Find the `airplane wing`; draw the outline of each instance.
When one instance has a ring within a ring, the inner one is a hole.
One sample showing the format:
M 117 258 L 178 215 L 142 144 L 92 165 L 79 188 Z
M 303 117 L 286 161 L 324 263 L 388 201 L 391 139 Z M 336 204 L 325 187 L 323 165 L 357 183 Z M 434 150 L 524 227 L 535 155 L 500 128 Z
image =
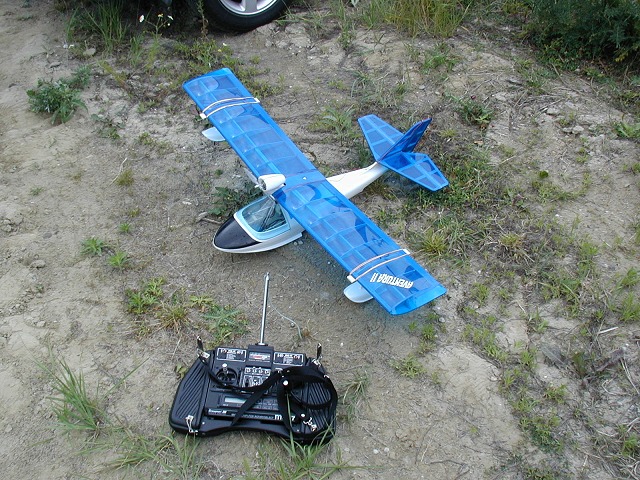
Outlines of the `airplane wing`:
M 234 149 L 255 177 L 270 174 L 284 174 L 287 183 L 272 194 L 273 198 L 321 244 L 349 273 L 350 281 L 357 282 L 367 291 L 391 314 L 401 314 L 409 312 L 444 294 L 447 290 L 361 211 L 326 180 L 252 96 L 229 69 L 221 69 L 186 82 L 183 88 L 193 99 L 203 114 Z

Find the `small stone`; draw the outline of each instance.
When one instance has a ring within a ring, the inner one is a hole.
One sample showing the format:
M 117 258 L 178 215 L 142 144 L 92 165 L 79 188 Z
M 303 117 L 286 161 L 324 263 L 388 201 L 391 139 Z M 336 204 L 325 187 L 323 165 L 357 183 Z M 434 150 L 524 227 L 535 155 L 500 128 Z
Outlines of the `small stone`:
M 36 259 L 38 260 L 34 260 L 30 265 L 31 268 L 35 268 L 40 269 L 38 268 L 43 268 L 46 266 L 46 262 L 45 261 L 41 259 Z

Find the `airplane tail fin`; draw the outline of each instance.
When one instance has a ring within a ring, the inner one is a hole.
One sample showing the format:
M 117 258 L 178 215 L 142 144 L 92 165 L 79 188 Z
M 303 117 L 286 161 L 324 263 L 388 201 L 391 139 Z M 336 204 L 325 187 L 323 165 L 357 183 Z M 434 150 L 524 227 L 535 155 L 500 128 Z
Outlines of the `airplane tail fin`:
M 436 191 L 447 186 L 449 182 L 440 171 L 429 156 L 423 153 L 412 152 L 431 122 L 430 118 L 417 122 L 404 134 L 374 115 L 368 115 L 358 120 L 376 161 L 390 169 L 432 191 Z

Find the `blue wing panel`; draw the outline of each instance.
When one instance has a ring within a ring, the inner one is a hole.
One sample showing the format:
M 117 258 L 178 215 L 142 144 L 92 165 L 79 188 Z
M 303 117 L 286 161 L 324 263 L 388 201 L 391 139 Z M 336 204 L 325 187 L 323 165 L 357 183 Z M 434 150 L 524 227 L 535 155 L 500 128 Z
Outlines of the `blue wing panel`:
M 447 292 L 440 284 L 361 211 L 333 187 L 302 153 L 251 95 L 229 69 L 222 69 L 184 83 L 184 90 L 192 97 L 202 113 L 230 144 L 255 176 L 277 173 L 285 174 L 286 185 L 273 193 L 273 197 L 349 272 L 352 280 L 358 282 L 391 314 L 408 313 Z M 387 151 L 404 136 L 391 126 L 380 126 L 373 117 L 371 135 L 378 135 L 376 141 L 380 151 Z
M 349 272 L 352 281 L 358 281 L 390 314 L 403 314 L 415 309 L 446 293 L 446 289 L 362 212 L 325 180 L 303 185 L 293 188 L 287 185 L 273 194 L 274 198 Z
M 253 97 L 229 69 L 221 69 L 186 82 L 182 87 L 193 99 L 205 118 L 220 132 L 256 177 L 266 174 L 282 173 L 288 178 L 299 175 L 309 180 L 319 180 L 324 178 L 259 104 L 258 100 Z

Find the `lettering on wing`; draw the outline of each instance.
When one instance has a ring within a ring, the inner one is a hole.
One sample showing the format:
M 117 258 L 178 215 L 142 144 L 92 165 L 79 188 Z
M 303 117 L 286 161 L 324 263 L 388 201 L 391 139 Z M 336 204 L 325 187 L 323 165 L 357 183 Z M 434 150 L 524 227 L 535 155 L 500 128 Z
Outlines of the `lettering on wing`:
M 408 289 L 413 286 L 414 282 L 397 277 L 391 275 L 385 274 L 373 273 L 373 274 L 370 280 L 371 283 L 383 283 L 388 285 L 395 286 Z

